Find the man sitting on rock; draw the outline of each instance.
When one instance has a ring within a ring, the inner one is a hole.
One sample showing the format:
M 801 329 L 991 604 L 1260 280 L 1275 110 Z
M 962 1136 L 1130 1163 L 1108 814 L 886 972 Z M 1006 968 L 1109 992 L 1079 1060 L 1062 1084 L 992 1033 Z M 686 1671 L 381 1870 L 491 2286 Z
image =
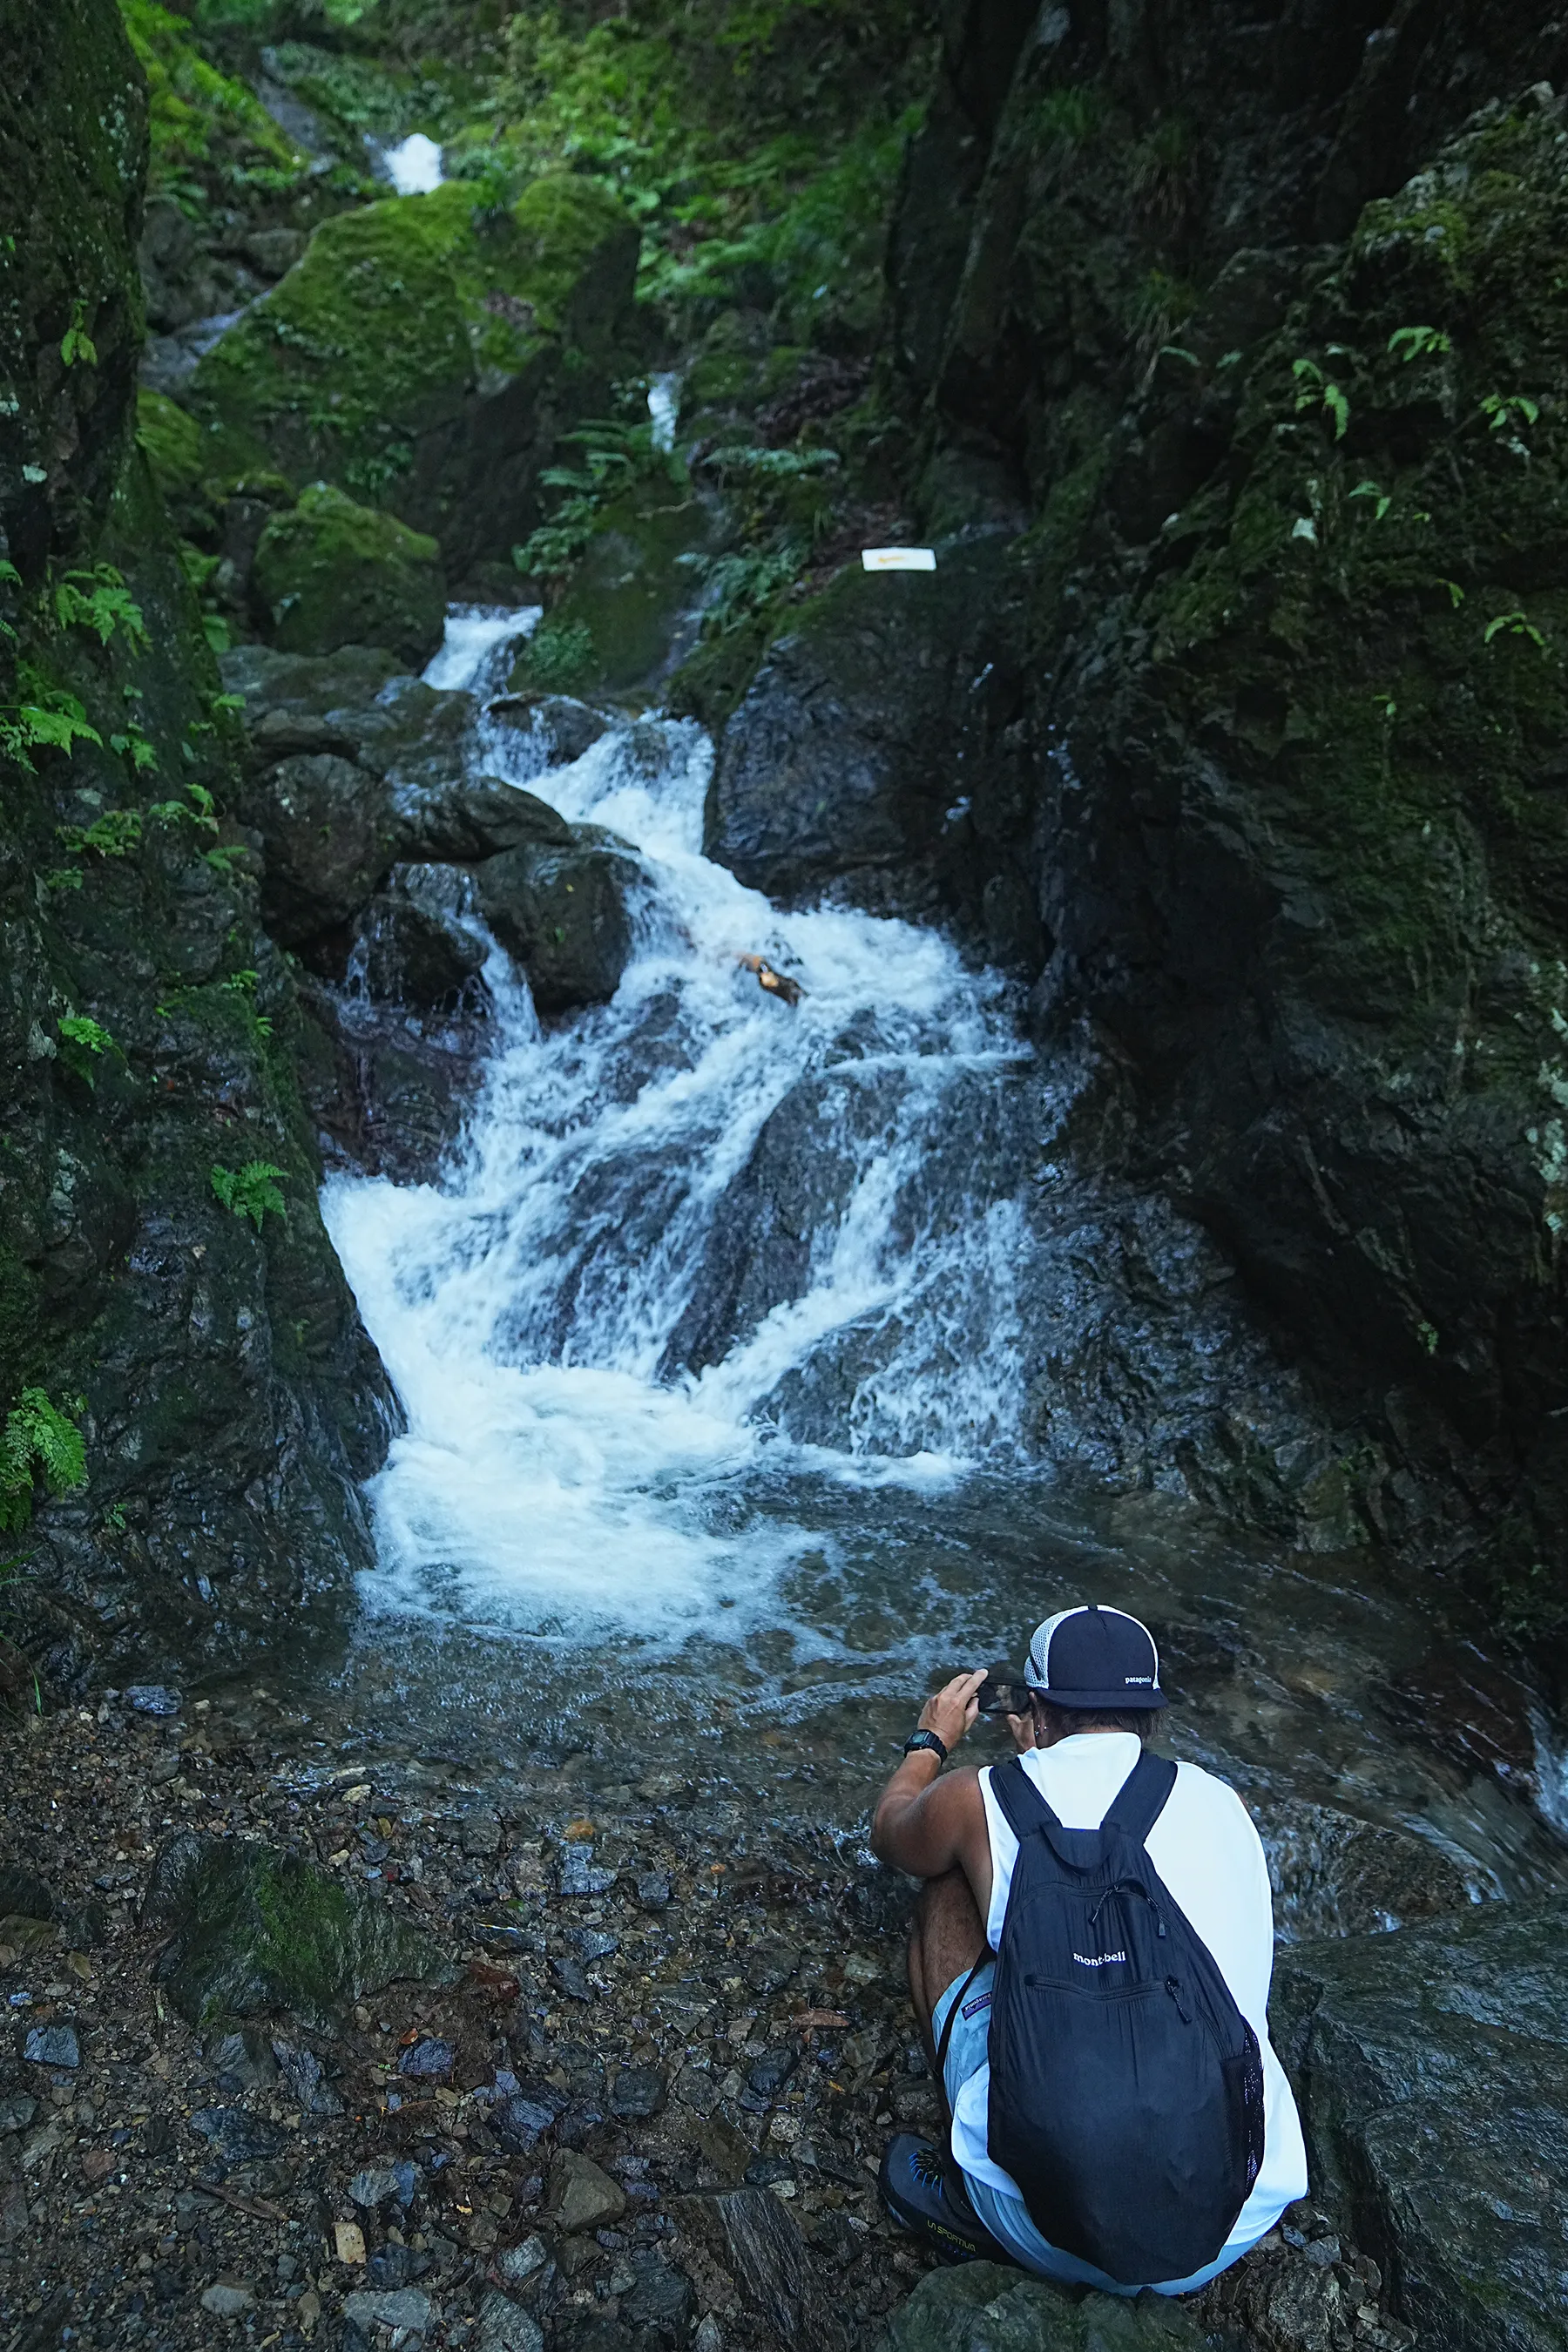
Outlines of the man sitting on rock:
M 1273 1937 L 1270 1886 L 1258 1833 L 1234 1790 L 1193 1763 L 1171 1764 L 1143 1744 L 1164 1702 L 1153 1638 L 1135 1617 L 1093 1604 L 1056 1613 L 1036 1630 L 1026 1664 L 1027 1711 L 1007 1717 L 1018 1755 L 999 1767 L 942 1772 L 948 1755 L 975 1721 L 984 1673 L 961 1674 L 930 1699 L 876 1810 L 871 1842 L 881 1861 L 924 1880 L 908 1948 L 910 1998 L 951 2116 L 951 2154 L 906 2133 L 894 2139 L 882 2167 L 882 2193 L 894 2217 L 951 2259 L 1012 2259 L 1038 2275 L 1119 2294 L 1181 2294 L 1201 2286 L 1251 2248 L 1307 2189 L 1304 2146 L 1290 2090 L 1267 2036 Z

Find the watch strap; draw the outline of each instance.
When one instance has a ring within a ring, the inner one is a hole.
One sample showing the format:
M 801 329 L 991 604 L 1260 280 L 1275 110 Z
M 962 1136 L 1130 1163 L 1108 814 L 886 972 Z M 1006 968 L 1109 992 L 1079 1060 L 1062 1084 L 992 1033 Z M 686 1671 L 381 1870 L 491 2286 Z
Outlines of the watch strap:
M 921 1727 L 917 1729 L 904 1744 L 903 1751 L 906 1755 L 925 1750 L 935 1753 L 941 1762 L 945 1763 L 949 1754 L 948 1747 L 934 1731 Z

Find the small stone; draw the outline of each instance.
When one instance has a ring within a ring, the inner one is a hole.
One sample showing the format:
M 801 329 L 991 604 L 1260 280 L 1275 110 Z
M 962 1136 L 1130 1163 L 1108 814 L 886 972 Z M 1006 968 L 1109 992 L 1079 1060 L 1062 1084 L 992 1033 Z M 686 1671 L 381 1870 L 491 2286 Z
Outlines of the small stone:
M 246 2285 L 219 2281 L 207 2287 L 200 2297 L 202 2308 L 213 2315 L 226 2318 L 235 2318 L 255 2308 L 256 2298 L 251 2289 Z
M 80 2062 L 79 2043 L 76 2029 L 68 2023 L 33 2028 L 26 2036 L 24 2055 L 28 2062 L 44 2066 L 71 2070 L 77 2069 Z
M 550 2174 L 548 2202 L 550 2217 L 565 2235 L 588 2231 L 619 2221 L 626 2211 L 627 2200 L 623 2188 L 587 2158 L 574 2150 L 563 2150 L 557 2155 Z
M 623 2120 L 642 2120 L 651 2118 L 662 2111 L 667 2099 L 668 2079 L 663 2070 L 654 2066 L 637 2067 L 629 2066 L 617 2070 L 609 2099 L 610 2112 Z
M 272 2054 L 291 2095 L 307 2113 L 332 2116 L 344 2113 L 343 2100 L 326 2082 L 321 2062 L 313 2053 L 302 2047 L 276 2040 L 271 2044 Z
M 510 2284 L 520 2284 L 544 2266 L 549 2258 L 549 2250 L 542 2237 L 536 2233 L 520 2244 L 505 2250 L 497 2258 L 497 2268 Z
M 334 2252 L 338 2263 L 347 2265 L 363 2265 L 366 2260 L 366 2244 L 363 2230 L 357 2222 L 338 2220 L 333 2226 Z
M 455 2047 L 449 2041 L 434 2036 L 422 2036 L 400 2054 L 398 2068 L 400 2074 L 424 2079 L 443 2079 L 450 2075 L 456 2061 Z
M 551 1973 L 563 1992 L 573 1999 L 586 2002 L 593 1999 L 593 1990 L 580 1963 L 569 1957 L 563 1957 L 551 1962 Z
M 87 2151 L 82 2158 L 81 2168 L 84 2179 L 89 2186 L 97 2186 L 107 2180 L 115 2169 L 117 2159 L 113 2151 L 108 2148 L 94 2148 Z
M 1337 2236 L 1327 2236 L 1309 2242 L 1302 2250 L 1304 2261 L 1317 2267 L 1331 2268 L 1341 2261 L 1341 2244 Z
M 497 2103 L 490 2112 L 489 2122 L 506 2148 L 518 2154 L 530 2154 L 544 2133 L 550 2130 L 554 2120 L 553 2111 L 525 2096 L 514 2095 Z
M 751 2096 L 742 2103 L 750 2105 L 753 2100 L 763 2105 L 770 2105 L 779 2097 L 795 2071 L 799 2062 L 799 2051 L 787 2043 L 779 2043 L 765 2051 L 750 2069 L 746 2077 L 747 2090 Z
M 658 1911 L 668 1906 L 671 1899 L 670 1881 L 664 1873 L 650 1871 L 638 1875 L 635 1882 L 635 1890 L 638 1903 L 645 1910 Z
M 605 1893 L 614 1885 L 617 1874 L 608 1868 L 594 1865 L 592 1845 L 574 1843 L 565 1848 L 561 1860 L 559 1885 L 561 1895 L 568 1896 L 587 1896 Z
M 678 2343 L 685 2340 L 691 2315 L 692 2287 L 687 2277 L 653 2252 L 640 2252 L 632 2255 L 633 2283 L 621 2288 L 621 2317 L 634 2326 L 658 2327 Z
M 692 2339 L 692 2352 L 722 2352 L 723 2338 L 717 2318 L 710 2312 L 700 2323 Z
M 237 2163 L 265 2159 L 277 2156 L 288 2144 L 288 2134 L 274 2125 L 237 2106 L 195 2110 L 189 2118 L 191 2125 L 226 2162 Z
M 423 2335 L 431 2318 L 431 2298 L 420 2289 L 406 2287 L 392 2292 L 359 2292 L 344 2297 L 343 2315 L 352 2325 L 360 2326 L 375 2326 Z
M 308 2336 L 321 2320 L 322 2309 L 321 2298 L 314 2287 L 309 2287 L 299 2298 L 294 2306 L 295 2317 L 300 2326 Z
M 267 2042 L 254 2032 L 234 2031 L 210 2037 L 203 2053 L 218 2076 L 218 2087 L 231 2092 L 271 2085 L 278 2079 L 279 2064 Z
M 619 1950 L 619 1938 L 613 1934 L 595 1929 L 581 1928 L 569 1932 L 568 1940 L 582 1961 L 588 1964 L 615 1954 Z
M 37 2101 L 28 2095 L 18 2095 L 0 2099 L 0 2135 L 26 2129 L 31 2124 L 37 2111 Z
M 501 1840 L 501 1826 L 498 1817 L 489 1811 L 472 1811 L 463 1817 L 460 1828 L 460 1847 L 465 1855 L 478 1857 L 494 1856 L 499 1851 Z
M 395 2165 L 363 2168 L 353 2177 L 348 2185 L 348 2194 L 352 2201 L 363 2210 L 374 2210 L 384 2203 L 395 2200 L 405 2208 L 412 2202 L 417 2181 L 416 2168 L 405 2159 Z
M 134 1711 L 163 1718 L 172 1717 L 181 1711 L 183 1701 L 180 1692 L 171 1687 L 160 1685 L 137 1685 L 127 1686 L 123 1694 L 124 1700 Z
M 486 2293 L 479 2305 L 476 2340 L 479 2352 L 543 2352 L 544 2338 L 540 2325 L 528 2311 L 495 2288 Z

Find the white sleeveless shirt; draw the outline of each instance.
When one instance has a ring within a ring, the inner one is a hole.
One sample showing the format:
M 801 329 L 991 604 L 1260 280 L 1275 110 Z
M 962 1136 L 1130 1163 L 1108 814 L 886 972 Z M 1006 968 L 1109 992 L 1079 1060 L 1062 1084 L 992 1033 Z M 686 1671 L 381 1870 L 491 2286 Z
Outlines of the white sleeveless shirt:
M 1272 1899 L 1266 1861 L 1256 1828 L 1233 1789 L 1200 1768 L 1183 1761 L 1169 1797 L 1145 1843 L 1153 1866 L 1219 1968 L 1237 2007 L 1258 2038 L 1266 2096 L 1264 2164 L 1226 2244 L 1244 2249 L 1272 2228 L 1287 2206 L 1307 2193 L 1307 2164 L 1301 2129 L 1289 2085 L 1268 2037 L 1267 2010 L 1273 1959 Z M 1141 1742 L 1132 1733 L 1079 1734 L 1022 1756 L 1024 1769 L 1067 1829 L 1096 1829 L 1141 1754 Z M 1010 2177 L 989 2159 L 986 2139 L 990 2067 L 984 2063 L 963 2085 L 954 2103 L 952 2151 L 965 2172 L 1016 2199 L 1020 2193 Z M 1018 1843 L 994 1799 L 989 1767 L 979 1773 L 993 1862 L 993 1887 L 985 1934 L 993 1950 L 998 1949 Z

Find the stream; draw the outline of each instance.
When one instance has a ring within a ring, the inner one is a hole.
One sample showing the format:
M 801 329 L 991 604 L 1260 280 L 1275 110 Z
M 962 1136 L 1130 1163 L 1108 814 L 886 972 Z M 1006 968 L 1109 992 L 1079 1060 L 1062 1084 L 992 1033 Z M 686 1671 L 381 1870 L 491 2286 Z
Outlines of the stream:
M 614 1797 L 657 1766 L 723 1795 L 739 1839 L 806 1837 L 858 1852 L 868 1805 L 931 1682 L 962 1665 L 1019 1656 L 1035 1622 L 1074 1599 L 1099 1597 L 1145 1616 L 1165 1645 L 1172 1748 L 1230 1778 L 1258 1814 L 1272 1857 L 1284 1935 L 1393 1924 L 1421 1906 L 1427 1875 L 1479 1901 L 1565 1882 L 1561 1760 L 1538 1725 L 1533 1757 L 1480 1757 L 1440 1735 L 1468 1675 L 1493 1691 L 1499 1670 L 1484 1659 L 1437 1659 L 1421 1588 L 1378 1560 L 1375 1599 L 1359 1590 L 1368 1556 L 1277 1552 L 1228 1540 L 1162 1496 L 1070 1499 L 1029 1465 L 1030 1269 L 1040 1242 L 1026 1197 L 1041 1072 L 1005 985 L 936 932 L 832 906 L 783 915 L 700 854 L 712 745 L 692 722 L 622 720 L 572 765 L 550 769 L 527 734 L 482 721 L 480 765 L 636 849 L 635 951 L 613 1003 L 543 1029 L 518 973 L 489 943 L 493 1050 L 460 1148 L 437 1184 L 332 1176 L 322 1192 L 327 1225 L 407 1419 L 368 1496 L 377 1546 L 346 1660 L 300 1670 L 290 1696 L 300 1736 L 524 1800 L 562 1787 Z M 457 610 L 427 681 L 494 695 L 531 615 Z M 737 958 L 762 951 L 804 992 L 794 1011 L 763 993 Z M 975 1760 L 1001 1752 L 999 1734 L 981 1727 Z

